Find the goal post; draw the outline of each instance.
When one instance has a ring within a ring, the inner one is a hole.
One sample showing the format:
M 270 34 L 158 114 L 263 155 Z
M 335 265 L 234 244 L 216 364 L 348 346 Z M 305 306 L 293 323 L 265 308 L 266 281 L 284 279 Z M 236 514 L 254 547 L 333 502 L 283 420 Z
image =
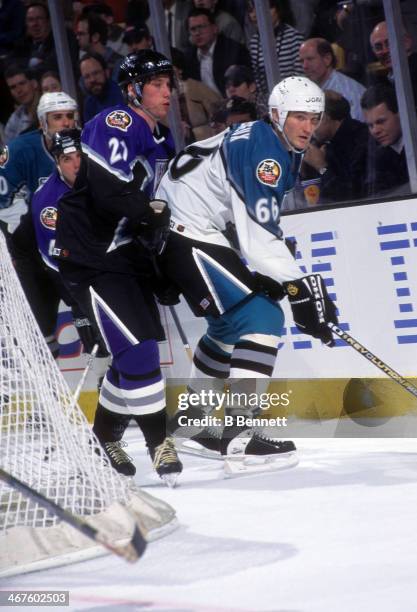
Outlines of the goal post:
M 62 508 L 84 520 L 108 536 L 109 541 L 127 543 L 134 533 L 134 528 L 137 524 L 148 541 L 172 531 L 176 525 L 175 512 L 169 505 L 139 489 L 132 480 L 116 472 L 110 465 L 82 411 L 74 400 L 70 390 L 49 350 L 32 313 L 10 259 L 3 234 L 0 231 L 0 467 L 7 472 Z M 5 482 L 0 479 L 0 577 L 82 560 L 107 553 L 104 549 Z

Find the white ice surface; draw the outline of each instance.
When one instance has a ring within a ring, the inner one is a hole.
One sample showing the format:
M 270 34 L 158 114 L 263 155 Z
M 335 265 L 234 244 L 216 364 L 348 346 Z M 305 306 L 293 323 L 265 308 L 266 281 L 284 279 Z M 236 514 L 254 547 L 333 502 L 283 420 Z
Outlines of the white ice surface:
M 129 452 L 135 459 L 138 483 L 176 508 L 180 525 L 178 530 L 162 540 L 150 544 L 142 560 L 131 566 L 111 555 L 74 565 L 0 580 L 0 589 L 62 589 L 70 591 L 70 606 L 67 610 L 169 612 L 399 612 L 416 612 L 417 605 L 417 441 L 408 439 L 298 439 L 300 462 L 297 467 L 276 473 L 260 474 L 231 479 L 223 479 L 221 462 L 182 455 L 185 468 L 177 489 L 169 490 L 153 476 L 149 459 L 135 429 L 128 430 Z

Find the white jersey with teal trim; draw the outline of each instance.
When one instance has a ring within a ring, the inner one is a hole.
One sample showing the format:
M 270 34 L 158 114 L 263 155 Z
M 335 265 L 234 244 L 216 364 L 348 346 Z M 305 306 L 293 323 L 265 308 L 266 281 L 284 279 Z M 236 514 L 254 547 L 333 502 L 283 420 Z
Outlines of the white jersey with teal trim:
M 170 163 L 168 171 L 161 180 L 156 197 L 166 200 L 171 208 L 171 229 L 184 236 L 199 241 L 226 246 L 233 246 L 227 236 L 230 223 L 234 226 L 241 254 L 250 268 L 281 282 L 300 278 L 303 274 L 283 241 L 280 225 L 280 207 L 285 196 L 294 186 L 302 156 L 289 153 L 284 147 L 272 127 L 263 121 L 257 121 L 236 125 L 213 137 L 189 146 Z

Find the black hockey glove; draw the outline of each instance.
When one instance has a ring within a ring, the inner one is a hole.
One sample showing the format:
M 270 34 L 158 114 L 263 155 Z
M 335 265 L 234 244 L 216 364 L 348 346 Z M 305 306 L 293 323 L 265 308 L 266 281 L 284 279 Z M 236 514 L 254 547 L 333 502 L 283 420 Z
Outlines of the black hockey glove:
M 156 286 L 154 286 L 153 291 L 156 297 L 158 302 L 162 305 L 167 306 L 177 305 L 180 301 L 179 297 L 181 292 L 176 286 L 169 281 L 163 282 L 158 282 Z
M 87 317 L 74 316 L 73 312 L 73 320 L 83 347 L 85 353 L 91 353 L 95 344 L 99 344 L 99 349 L 97 353 L 97 357 L 105 357 L 109 355 L 104 343 Z
M 271 278 L 261 274 L 255 271 L 254 276 L 256 287 L 256 291 L 265 293 L 269 297 L 274 301 L 278 301 L 284 298 L 286 294 L 282 285 Z
M 333 302 L 328 295 L 324 282 L 320 274 L 312 274 L 299 279 L 283 283 L 286 292 L 292 309 L 294 321 L 300 331 L 319 339 L 329 347 L 334 346 L 334 341 L 331 330 L 326 326 L 330 321 L 338 325 L 338 320 L 336 314 L 336 308 Z
M 161 255 L 166 246 L 169 234 L 170 210 L 166 202 L 162 200 L 153 200 L 149 202 L 149 212 L 137 225 L 135 229 L 139 240 L 148 251 L 153 255 Z

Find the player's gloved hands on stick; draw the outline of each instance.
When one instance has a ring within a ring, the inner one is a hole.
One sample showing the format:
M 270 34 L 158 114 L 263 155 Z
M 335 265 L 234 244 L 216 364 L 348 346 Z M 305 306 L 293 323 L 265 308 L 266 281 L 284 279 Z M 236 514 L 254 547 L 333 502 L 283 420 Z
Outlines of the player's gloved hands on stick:
M 335 344 L 332 333 L 327 324 L 332 322 L 338 326 L 338 321 L 336 313 L 336 308 L 329 296 L 323 280 L 320 274 L 311 274 L 299 279 L 283 283 L 285 291 L 287 295 L 292 309 L 294 321 L 296 325 L 302 332 L 319 339 L 330 348 Z
M 136 228 L 138 234 L 138 238 L 149 251 L 153 255 L 161 255 L 166 246 L 169 234 L 169 225 L 171 213 L 167 203 L 163 200 L 151 200 L 149 203 L 149 212 L 139 223 Z

